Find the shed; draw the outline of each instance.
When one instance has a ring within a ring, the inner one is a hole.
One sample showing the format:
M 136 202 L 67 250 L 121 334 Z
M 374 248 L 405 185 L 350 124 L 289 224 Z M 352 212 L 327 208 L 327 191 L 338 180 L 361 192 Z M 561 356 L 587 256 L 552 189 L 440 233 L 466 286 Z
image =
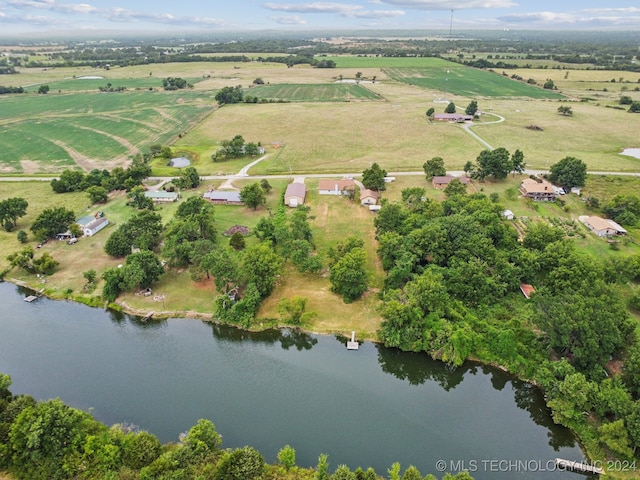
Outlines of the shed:
M 530 299 L 531 295 L 535 293 L 535 289 L 532 285 L 523 283 L 520 285 L 520 289 L 525 297 L 525 298 Z
M 293 208 L 304 204 L 306 196 L 306 184 L 298 182 L 293 182 L 288 185 L 284 197 L 284 201 L 286 205 Z
M 507 209 L 502 212 L 502 216 L 507 220 L 514 220 L 515 216 L 513 212 L 511 210 Z
M 101 217 L 99 218 L 93 218 L 92 221 L 81 226 L 84 236 L 89 237 L 94 235 L 104 228 L 109 224 L 109 220 L 105 217 Z
M 474 117 L 473 115 L 469 115 L 456 113 L 435 113 L 432 118 L 437 121 L 442 121 L 455 122 L 462 123 L 466 121 L 472 121 Z

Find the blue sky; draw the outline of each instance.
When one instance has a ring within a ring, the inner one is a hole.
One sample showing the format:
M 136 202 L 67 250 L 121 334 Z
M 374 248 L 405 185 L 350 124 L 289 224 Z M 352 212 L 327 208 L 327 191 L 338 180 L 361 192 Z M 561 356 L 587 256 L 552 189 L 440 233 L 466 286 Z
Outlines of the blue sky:
M 616 0 L 549 1 L 487 0 L 213 0 L 78 0 L 0 0 L 0 35 L 40 32 L 74 32 L 98 30 L 126 31 L 130 32 L 159 31 L 167 33 L 208 30 L 213 31 L 263 30 L 364 29 L 448 29 L 453 8 L 453 30 L 490 29 L 504 29 L 517 30 L 527 29 L 640 30 L 640 2 Z

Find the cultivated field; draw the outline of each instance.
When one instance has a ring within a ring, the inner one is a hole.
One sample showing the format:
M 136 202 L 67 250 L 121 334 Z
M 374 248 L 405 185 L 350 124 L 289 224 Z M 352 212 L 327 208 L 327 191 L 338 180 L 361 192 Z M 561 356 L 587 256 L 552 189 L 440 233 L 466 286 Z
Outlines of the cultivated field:
M 524 69 L 507 72 L 536 80 L 540 84 L 551 77 L 559 88 L 556 93 L 493 73 L 467 68 L 440 59 L 338 56 L 332 58 L 339 68 L 326 69 L 255 62 L 212 62 L 114 67 L 109 70 L 88 68 L 23 69 L 19 75 L 6 75 L 2 83 L 28 85 L 52 84 L 49 95 L 5 95 L 0 98 L 0 146 L 3 152 L 0 171 L 6 173 L 53 173 L 65 168 L 113 168 L 153 143 L 168 144 L 193 158 L 201 174 L 237 172 L 242 165 L 229 162 L 211 163 L 210 158 L 220 142 L 239 134 L 266 147 L 269 159 L 250 171 L 255 174 L 299 172 L 359 172 L 375 161 L 388 170 L 420 170 L 425 161 L 435 156 L 443 157 L 449 169 L 459 170 L 486 148 L 457 125 L 427 121 L 425 113 L 431 106 L 438 112 L 444 111 L 444 79 L 449 68 L 445 100 L 455 102 L 460 112 L 474 98 L 480 109 L 505 117 L 505 122 L 486 125 L 497 117 L 483 116 L 472 129 L 494 147 L 523 150 L 528 167 L 543 169 L 567 155 L 579 157 L 593 170 L 640 170 L 640 161 L 618 154 L 625 147 L 637 147 L 640 117 L 614 108 L 622 93 L 640 100 L 640 92 L 635 91 L 637 73 L 549 69 Z M 220 87 L 242 85 L 246 95 L 282 100 L 289 103 L 229 105 L 214 111 L 214 94 Z M 194 81 L 194 90 L 175 92 L 157 91 L 158 84 L 169 75 Z M 98 94 L 97 88 L 108 83 L 143 89 L 116 94 Z M 570 100 L 593 99 L 569 103 L 575 114 L 571 117 L 560 116 L 556 109 Z M 156 174 L 177 174 L 155 161 Z M 78 80 L 84 76 L 104 76 L 96 80 Z M 360 72 L 360 85 L 345 82 L 354 80 Z M 266 84 L 254 87 L 252 83 L 259 78 Z M 534 125 L 543 129 L 538 132 L 525 128 Z

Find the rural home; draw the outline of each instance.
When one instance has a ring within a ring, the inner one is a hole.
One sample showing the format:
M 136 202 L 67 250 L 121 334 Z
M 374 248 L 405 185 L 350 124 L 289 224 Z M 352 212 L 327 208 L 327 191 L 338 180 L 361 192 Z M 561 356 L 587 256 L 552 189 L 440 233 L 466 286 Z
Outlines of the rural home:
M 338 195 L 336 196 L 348 195 L 350 191 L 355 191 L 355 182 L 351 179 L 344 178 L 340 180 L 320 180 L 318 184 L 319 195 Z
M 76 222 L 82 230 L 84 236 L 89 237 L 94 235 L 104 228 L 109 224 L 109 220 L 105 217 L 99 214 L 95 216 L 90 215 L 79 218 Z
M 453 179 L 459 180 L 462 184 L 467 185 L 470 183 L 470 179 L 464 176 L 460 177 L 451 176 L 450 174 L 445 176 L 434 176 L 432 179 L 432 184 L 434 188 L 438 189 L 442 189 L 446 188 Z
M 379 200 L 380 196 L 379 192 L 374 191 L 369 189 L 364 189 L 360 195 L 360 199 L 361 205 L 376 205 L 378 200 Z
M 594 233 L 600 237 L 607 237 L 617 235 L 624 235 L 628 233 L 624 228 L 614 221 L 609 219 L 605 219 L 597 216 L 579 216 L 578 219 Z
M 306 197 L 306 185 L 303 183 L 295 182 L 289 184 L 285 192 L 284 199 L 285 204 L 293 208 L 298 206 L 303 205 Z
M 244 205 L 244 202 L 242 200 L 238 191 L 216 191 L 212 190 L 204 193 L 203 198 L 209 200 L 214 204 L 227 205 Z
M 522 181 L 520 188 L 523 197 L 531 199 L 535 201 L 553 201 L 557 198 L 557 194 L 552 184 L 542 179 L 536 179 L 528 178 Z
M 445 121 L 462 123 L 466 121 L 472 121 L 474 117 L 473 115 L 469 115 L 456 113 L 435 113 L 432 118 L 437 121 Z
M 144 193 L 146 197 L 151 199 L 155 203 L 169 203 L 177 201 L 178 197 L 178 192 L 154 191 L 147 191 Z

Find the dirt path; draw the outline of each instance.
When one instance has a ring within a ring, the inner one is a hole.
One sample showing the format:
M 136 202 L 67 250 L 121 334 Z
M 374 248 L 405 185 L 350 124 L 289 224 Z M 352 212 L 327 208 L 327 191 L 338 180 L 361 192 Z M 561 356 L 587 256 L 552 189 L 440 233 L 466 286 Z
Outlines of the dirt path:
M 48 139 L 50 141 L 66 151 L 68 155 L 72 158 L 77 165 L 87 172 L 89 172 L 94 169 L 108 169 L 110 170 L 122 164 L 124 159 L 122 158 L 118 158 L 110 160 L 103 160 L 91 159 L 58 140 Z
M 82 126 L 81 129 L 91 131 L 105 136 L 115 141 L 129 150 L 130 155 L 135 155 L 140 153 L 140 149 L 127 140 L 123 138 L 109 133 L 101 130 L 95 129 L 88 127 Z

